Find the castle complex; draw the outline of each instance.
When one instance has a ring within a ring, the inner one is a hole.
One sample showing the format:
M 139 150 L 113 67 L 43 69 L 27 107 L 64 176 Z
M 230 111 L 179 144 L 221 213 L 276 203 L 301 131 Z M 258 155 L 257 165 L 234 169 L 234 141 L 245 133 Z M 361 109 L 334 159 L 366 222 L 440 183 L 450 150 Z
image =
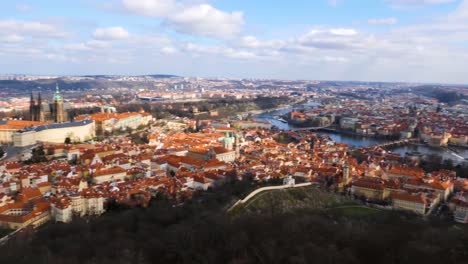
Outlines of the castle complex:
M 53 97 L 53 102 L 49 104 L 43 104 L 42 102 L 41 93 L 38 94 L 37 100 L 34 99 L 33 93 L 31 93 L 30 108 L 30 121 L 36 121 L 43 122 L 48 121 L 56 123 L 63 123 L 69 119 L 68 114 L 66 111 L 69 108 L 68 105 L 64 105 L 63 99 L 60 93 L 59 88 L 57 83 L 56 90 Z

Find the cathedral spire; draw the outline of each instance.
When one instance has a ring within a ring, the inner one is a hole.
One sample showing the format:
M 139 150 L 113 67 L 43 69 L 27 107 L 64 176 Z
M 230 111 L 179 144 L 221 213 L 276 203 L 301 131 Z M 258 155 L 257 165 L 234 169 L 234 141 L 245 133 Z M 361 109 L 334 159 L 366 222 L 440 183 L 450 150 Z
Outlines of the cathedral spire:
M 31 91 L 30 102 L 29 110 L 30 118 L 31 121 L 35 121 L 35 106 L 33 91 Z
M 54 96 L 54 101 L 61 101 L 62 99 L 62 95 L 61 97 L 59 87 L 57 82 L 56 85 L 56 90 Z
M 63 99 L 60 93 L 58 83 L 56 83 L 56 91 L 53 98 L 54 101 L 53 106 L 53 111 L 54 121 L 57 123 L 63 123 L 65 120 L 64 116 L 64 112 Z

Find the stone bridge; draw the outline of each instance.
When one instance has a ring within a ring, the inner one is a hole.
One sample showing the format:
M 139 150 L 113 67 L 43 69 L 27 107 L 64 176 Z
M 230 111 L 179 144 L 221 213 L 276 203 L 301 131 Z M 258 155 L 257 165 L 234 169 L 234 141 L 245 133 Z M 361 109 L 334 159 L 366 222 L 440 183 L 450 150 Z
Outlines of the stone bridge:
M 418 139 L 403 139 L 401 140 L 393 141 L 380 144 L 371 146 L 374 147 L 380 147 L 382 148 L 395 146 L 407 144 L 412 143 L 417 143 L 418 141 Z

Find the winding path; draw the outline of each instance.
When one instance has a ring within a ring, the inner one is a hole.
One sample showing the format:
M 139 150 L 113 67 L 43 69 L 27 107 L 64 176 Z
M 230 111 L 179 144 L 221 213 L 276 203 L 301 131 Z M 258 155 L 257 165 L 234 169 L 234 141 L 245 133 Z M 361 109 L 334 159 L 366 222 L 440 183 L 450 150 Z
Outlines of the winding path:
M 313 184 L 311 183 L 301 183 L 303 184 L 287 185 L 275 186 L 263 187 L 255 190 L 248 195 L 243 199 L 239 200 L 232 206 L 227 210 L 229 212 L 239 205 L 247 203 L 250 199 L 254 198 L 256 195 L 265 191 L 275 190 L 279 190 L 293 188 L 299 188 L 309 186 Z

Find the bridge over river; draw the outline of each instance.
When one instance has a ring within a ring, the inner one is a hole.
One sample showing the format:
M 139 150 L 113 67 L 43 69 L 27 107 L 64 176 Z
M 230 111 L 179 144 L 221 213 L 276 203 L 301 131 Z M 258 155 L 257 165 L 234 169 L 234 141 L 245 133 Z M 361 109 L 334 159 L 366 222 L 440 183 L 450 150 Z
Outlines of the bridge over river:
M 295 128 L 291 128 L 290 131 L 313 131 L 322 130 L 327 131 L 334 132 L 337 130 L 330 127 L 332 126 L 322 126 L 320 127 L 311 127 Z
M 399 140 L 387 142 L 371 146 L 374 147 L 379 147 L 383 148 L 388 147 L 392 147 L 409 144 L 412 143 L 416 143 L 420 141 L 417 139 L 401 139 L 403 140 Z

